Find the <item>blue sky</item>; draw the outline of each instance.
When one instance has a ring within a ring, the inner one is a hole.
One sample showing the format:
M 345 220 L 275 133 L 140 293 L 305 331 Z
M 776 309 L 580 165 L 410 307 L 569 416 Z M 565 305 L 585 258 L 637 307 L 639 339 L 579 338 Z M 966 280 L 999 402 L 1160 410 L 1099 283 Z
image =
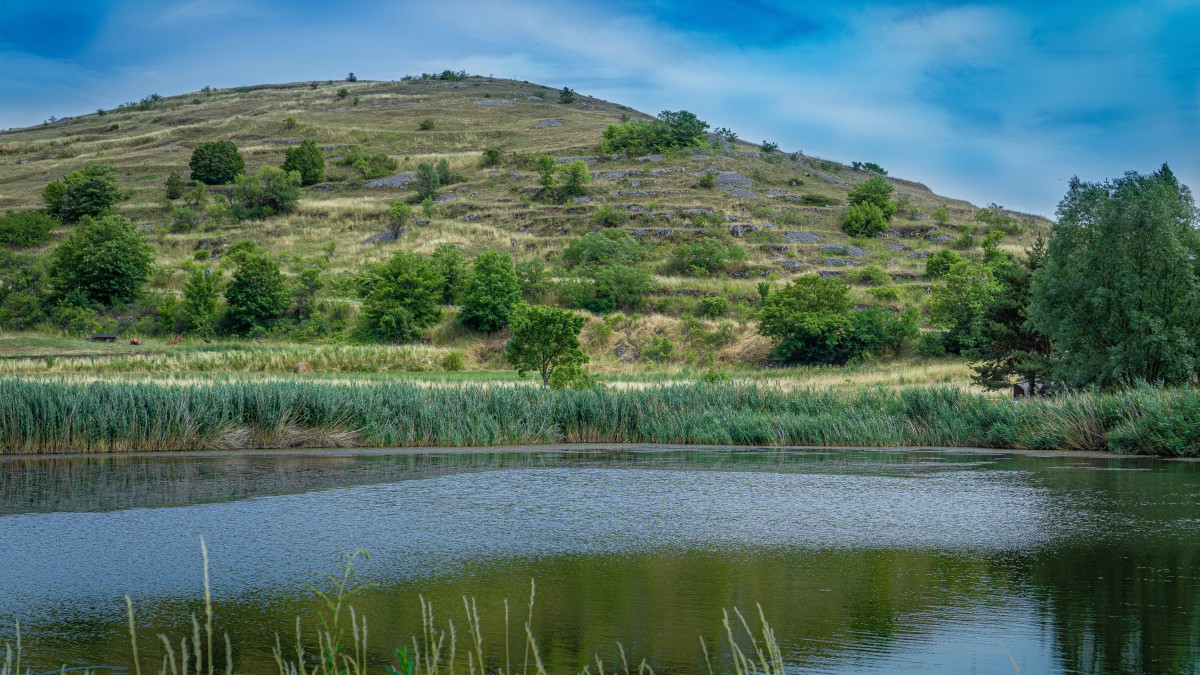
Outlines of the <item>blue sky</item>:
M 612 0 L 589 2 L 514 0 L 459 0 L 306 2 L 295 0 L 6 0 L 0 1 L 0 129 L 39 123 L 49 117 L 89 112 L 156 93 L 168 95 L 214 86 L 340 78 L 351 71 L 368 80 L 450 68 L 571 88 L 650 112 L 687 108 L 715 126 L 729 126 L 747 140 L 769 139 L 788 149 L 844 161 L 875 161 L 896 176 L 924 182 L 940 193 L 1050 215 L 1073 174 L 1090 181 L 1158 168 L 1165 160 L 1192 189 L 1200 189 L 1200 4 L 1197 0 L 986 2 L 969 3 L 844 0 L 837 2 Z

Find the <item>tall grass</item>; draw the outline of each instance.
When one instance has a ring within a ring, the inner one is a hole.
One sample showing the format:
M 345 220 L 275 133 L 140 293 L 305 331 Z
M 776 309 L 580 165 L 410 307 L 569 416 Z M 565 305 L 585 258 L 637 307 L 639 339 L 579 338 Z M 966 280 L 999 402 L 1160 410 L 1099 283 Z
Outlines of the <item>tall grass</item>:
M 786 390 L 757 384 L 671 384 L 620 390 L 597 388 L 552 392 L 533 387 L 472 383 L 429 387 L 410 382 L 231 381 L 185 384 L 0 378 L 0 453 L 30 453 L 308 447 L 484 446 L 573 442 L 852 446 L 926 446 L 1097 450 L 1195 457 L 1200 447 L 1200 389 L 1140 389 L 1116 394 L 1089 394 L 1016 402 L 946 388 L 838 390 Z

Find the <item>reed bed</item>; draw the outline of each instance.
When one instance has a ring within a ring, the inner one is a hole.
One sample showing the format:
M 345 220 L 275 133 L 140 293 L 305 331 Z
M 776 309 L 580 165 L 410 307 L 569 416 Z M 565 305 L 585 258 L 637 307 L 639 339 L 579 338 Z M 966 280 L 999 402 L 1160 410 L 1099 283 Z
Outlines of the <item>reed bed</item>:
M 785 389 L 751 383 L 667 384 L 617 390 L 599 387 L 552 392 L 531 386 L 461 383 L 432 387 L 405 381 L 326 382 L 301 380 L 237 380 L 196 383 L 88 381 L 0 378 L 0 453 L 79 453 L 297 447 L 451 447 L 582 442 L 777 446 L 782 445 L 885 447 L 908 446 L 1091 450 L 1195 457 L 1200 447 L 1200 389 L 1145 389 L 1109 394 L 1084 394 L 1016 402 L 945 387 L 847 390 Z

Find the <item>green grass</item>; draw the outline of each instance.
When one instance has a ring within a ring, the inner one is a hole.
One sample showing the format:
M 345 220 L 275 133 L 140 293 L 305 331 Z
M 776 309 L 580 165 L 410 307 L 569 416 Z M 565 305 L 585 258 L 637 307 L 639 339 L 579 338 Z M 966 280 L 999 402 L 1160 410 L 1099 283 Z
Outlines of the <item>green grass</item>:
M 759 445 L 992 447 L 996 448 L 1089 450 L 1191 456 L 1200 448 L 1200 391 L 1141 389 L 1119 394 L 1089 394 L 1016 402 L 946 387 L 848 390 L 814 389 L 788 390 L 767 385 L 733 383 L 652 385 L 619 389 L 594 388 L 556 392 L 507 383 L 443 383 L 438 386 L 417 382 L 377 381 L 347 383 L 288 380 L 221 381 L 200 383 L 124 382 L 0 378 L 0 451 L 7 453 L 82 453 L 165 450 L 306 447 L 457 447 L 582 442 Z

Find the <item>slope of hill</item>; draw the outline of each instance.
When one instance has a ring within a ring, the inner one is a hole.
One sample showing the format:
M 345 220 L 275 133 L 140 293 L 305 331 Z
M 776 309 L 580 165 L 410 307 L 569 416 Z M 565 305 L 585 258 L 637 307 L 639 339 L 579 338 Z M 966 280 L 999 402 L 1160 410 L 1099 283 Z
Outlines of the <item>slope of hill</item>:
M 428 253 L 441 243 L 459 243 L 469 257 L 488 247 L 510 251 L 518 261 L 538 258 L 554 270 L 567 243 L 600 226 L 590 217 L 606 206 L 629 214 L 623 226 L 646 246 L 657 282 L 639 319 L 620 317 L 586 333 L 594 357 L 637 361 L 653 336 L 664 333 L 686 344 L 680 317 L 689 316 L 697 298 L 718 293 L 730 300 L 728 337 L 716 351 L 701 344 L 663 358 L 762 361 L 767 346 L 748 323 L 759 280 L 782 282 L 804 273 L 844 276 L 874 265 L 885 271 L 895 292 L 870 294 L 866 280 L 853 291 L 859 304 L 920 305 L 930 286 L 923 278 L 924 258 L 974 231 L 976 206 L 937 195 L 920 183 L 889 177 L 902 207 L 886 237 L 852 240 L 840 230 L 848 191 L 874 173 L 799 153 L 764 152 L 757 146 L 713 138 L 715 147 L 663 156 L 613 158 L 597 156 L 602 133 L 608 125 L 649 116 L 619 105 L 581 95 L 574 104 L 558 104 L 558 92 L 526 82 L 470 77 L 462 81 L 418 79 L 413 81 L 300 83 L 213 90 L 159 99 L 0 134 L 0 211 L 40 208 L 43 185 L 91 162 L 113 165 L 130 196 L 115 209 L 151 230 L 159 267 L 147 290 L 162 293 L 177 291 L 193 265 L 222 265 L 221 251 L 238 241 L 250 239 L 287 261 L 319 256 L 328 261 L 326 300 L 353 304 L 352 276 L 366 263 L 387 258 L 397 247 Z M 305 189 L 297 212 L 260 221 L 202 220 L 189 229 L 173 225 L 162 184 L 172 170 L 186 177 L 190 149 L 207 140 L 234 140 L 246 159 L 247 171 L 281 164 L 288 146 L 312 137 L 327 158 L 327 181 Z M 414 193 L 405 180 L 420 162 L 443 160 L 466 180 L 443 189 L 435 215 L 394 242 L 364 243 L 386 229 L 388 205 Z M 748 259 L 708 278 L 663 274 L 661 264 L 673 247 L 707 233 L 744 247 Z M 533 200 L 537 174 L 529 160 L 539 154 L 587 159 L 593 180 L 587 198 L 560 205 Z M 335 162 L 352 148 L 386 153 L 398 162 L 397 178 L 371 182 Z M 1008 236 L 1002 247 L 1017 252 L 1049 222 L 1015 213 L 1026 232 Z M 484 169 L 480 161 L 485 147 L 502 150 L 501 165 Z M 434 331 L 434 342 L 468 339 L 448 328 Z M 496 357 L 486 340 L 471 348 L 483 362 Z M 720 178 L 715 188 L 700 187 L 699 179 L 710 170 Z M 937 224 L 931 214 L 940 206 L 948 210 L 946 222 Z M 713 332 L 718 326 L 705 320 L 697 324 Z

